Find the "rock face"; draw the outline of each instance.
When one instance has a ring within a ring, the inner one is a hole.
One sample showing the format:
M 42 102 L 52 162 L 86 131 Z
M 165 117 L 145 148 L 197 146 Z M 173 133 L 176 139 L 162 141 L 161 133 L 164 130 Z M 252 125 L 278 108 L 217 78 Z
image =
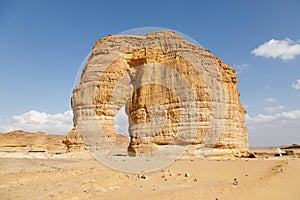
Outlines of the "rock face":
M 44 132 L 30 133 L 19 130 L 18 131 L 14 131 L 4 134 L 0 134 L 0 151 L 15 152 L 37 152 L 60 153 L 65 153 L 66 149 L 65 145 L 61 142 L 65 136 L 61 135 L 47 135 Z
M 66 152 L 72 152 L 83 151 L 85 147 L 84 143 L 79 136 L 76 129 L 74 127 L 72 130 L 68 132 L 64 139 L 62 141 L 63 145 L 64 143 L 66 147 Z
M 213 148 L 217 153 L 228 152 L 243 154 L 248 150 L 248 137 L 244 119 L 246 112 L 239 99 L 240 94 L 237 89 L 237 79 L 235 71 L 216 57 L 209 51 L 186 40 L 182 36 L 171 31 L 157 31 L 144 36 L 128 35 L 113 35 L 99 40 L 95 45 L 83 70 L 79 84 L 74 89 L 72 99 L 72 107 L 74 115 L 74 127 L 88 146 L 103 146 L 116 143 L 116 133 L 114 125 L 114 117 L 124 104 L 126 108 L 126 112 L 129 117 L 129 132 L 131 139 L 127 150 L 133 154 L 143 154 L 157 151 L 167 145 L 180 146 L 189 145 L 188 153 L 193 155 L 205 148 Z
M 85 150 L 85 145 L 84 141 L 80 138 L 80 136 L 77 131 L 76 128 L 73 128 L 72 130 L 68 132 L 64 139 L 62 141 L 63 145 L 64 143 L 66 147 L 66 152 L 76 152 Z M 116 134 L 116 139 L 114 144 L 122 150 L 127 150 L 127 148 L 129 145 L 129 141 L 127 137 L 119 133 Z

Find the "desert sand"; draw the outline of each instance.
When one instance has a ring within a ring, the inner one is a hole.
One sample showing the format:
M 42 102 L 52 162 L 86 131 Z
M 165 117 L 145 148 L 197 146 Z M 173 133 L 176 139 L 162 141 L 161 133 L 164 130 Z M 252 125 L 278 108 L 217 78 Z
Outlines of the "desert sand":
M 57 155 L 53 154 L 39 153 L 1 152 L 0 157 L 0 199 L 144 199 L 211 199 L 215 200 L 238 199 L 300 199 L 300 165 L 299 154 L 295 156 L 248 158 L 242 158 L 220 159 L 216 158 L 194 159 L 179 159 L 162 169 L 147 173 L 128 173 L 110 169 L 96 160 L 85 151 Z M 234 177 L 238 180 L 238 185 L 233 184 Z

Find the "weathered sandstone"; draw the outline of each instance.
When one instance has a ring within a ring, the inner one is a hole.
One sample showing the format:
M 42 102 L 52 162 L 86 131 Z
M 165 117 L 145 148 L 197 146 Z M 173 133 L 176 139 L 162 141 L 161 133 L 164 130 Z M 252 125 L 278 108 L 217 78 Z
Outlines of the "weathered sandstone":
M 105 148 L 116 142 L 116 133 L 114 125 L 114 118 L 117 112 L 122 106 L 126 104 L 126 111 L 129 117 L 129 133 L 131 138 L 128 151 L 134 154 L 142 154 L 156 152 L 168 146 L 188 146 L 186 153 L 197 156 L 202 149 L 213 149 L 220 154 L 229 152 L 238 155 L 245 153 L 248 149 L 248 137 L 244 119 L 246 112 L 240 101 L 237 85 L 237 79 L 235 71 L 216 57 L 209 51 L 186 40 L 182 36 L 171 31 L 157 31 L 144 36 L 128 35 L 117 35 L 109 36 L 98 41 L 93 48 L 89 58 L 83 70 L 79 84 L 73 89 L 72 106 L 74 117 L 74 127 L 87 146 L 91 148 Z
M 75 152 L 82 151 L 85 149 L 85 145 L 83 140 L 80 137 L 75 127 L 72 130 L 68 132 L 64 139 L 63 138 L 62 143 L 66 145 L 66 152 Z M 115 145 L 121 149 L 124 150 L 126 150 L 129 144 L 129 141 L 127 137 L 121 134 L 117 133 L 116 136 Z
M 66 148 L 66 147 L 62 142 L 62 141 L 65 136 L 61 135 L 50 135 L 52 134 L 47 135 L 46 133 L 42 132 L 32 133 L 26 132 L 19 130 L 15 131 L 13 131 L 8 133 L 2 134 L 0 134 L 0 151 L 14 152 L 37 152 L 60 153 L 64 153 Z
M 84 150 L 85 146 L 84 143 L 79 136 L 75 128 L 72 129 L 72 130 L 68 132 L 64 139 L 62 141 L 63 145 L 64 143 L 66 147 L 66 152 L 73 152 L 80 151 Z

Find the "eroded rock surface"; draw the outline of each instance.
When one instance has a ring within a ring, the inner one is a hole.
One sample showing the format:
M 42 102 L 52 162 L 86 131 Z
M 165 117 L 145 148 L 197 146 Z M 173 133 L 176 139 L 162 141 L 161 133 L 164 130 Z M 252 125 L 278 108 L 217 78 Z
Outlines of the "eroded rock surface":
M 72 130 L 68 132 L 64 139 L 62 141 L 63 145 L 64 143 L 66 147 L 66 152 L 75 152 L 84 150 L 85 146 L 83 141 L 82 141 L 75 128 L 72 129 Z
M 16 131 L 13 131 L 8 133 L 2 134 L 0 134 L 0 151 L 13 152 L 37 152 L 60 153 L 65 153 L 66 149 L 65 145 L 61 142 L 65 136 L 61 135 L 50 135 L 52 134 L 47 135 L 45 132 L 41 132 L 31 133 L 19 130 Z
M 72 130 L 68 132 L 64 139 L 63 138 L 62 143 L 66 145 L 66 152 L 76 152 L 85 150 L 85 144 L 83 140 L 81 138 L 76 129 L 77 128 L 73 128 Z M 125 136 L 119 133 L 116 134 L 116 139 L 114 144 L 122 150 L 127 150 L 128 145 L 129 147 L 129 142 L 128 137 Z
M 202 148 L 214 148 L 219 152 L 232 152 L 236 154 L 244 154 L 248 148 L 248 137 L 244 119 L 246 112 L 240 101 L 240 95 L 237 89 L 237 79 L 235 71 L 216 57 L 209 51 L 186 40 L 182 36 L 171 31 L 157 31 L 144 36 L 124 35 L 117 35 L 109 36 L 98 41 L 93 48 L 87 63 L 83 70 L 79 84 L 74 89 L 72 99 L 72 107 L 74 115 L 74 126 L 80 136 L 89 147 L 105 147 L 116 142 L 116 133 L 114 125 L 114 118 L 117 112 L 122 106 L 126 104 L 126 112 L 129 117 L 129 133 L 131 138 L 128 151 L 134 154 L 142 154 L 157 151 L 167 145 L 190 146 L 187 154 L 196 155 Z

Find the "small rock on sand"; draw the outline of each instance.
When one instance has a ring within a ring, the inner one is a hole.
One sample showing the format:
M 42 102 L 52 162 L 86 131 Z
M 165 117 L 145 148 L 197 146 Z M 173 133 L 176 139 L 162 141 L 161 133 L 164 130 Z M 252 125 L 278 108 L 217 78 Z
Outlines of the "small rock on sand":
M 233 185 L 238 185 L 238 181 L 237 178 L 234 178 L 233 183 Z

